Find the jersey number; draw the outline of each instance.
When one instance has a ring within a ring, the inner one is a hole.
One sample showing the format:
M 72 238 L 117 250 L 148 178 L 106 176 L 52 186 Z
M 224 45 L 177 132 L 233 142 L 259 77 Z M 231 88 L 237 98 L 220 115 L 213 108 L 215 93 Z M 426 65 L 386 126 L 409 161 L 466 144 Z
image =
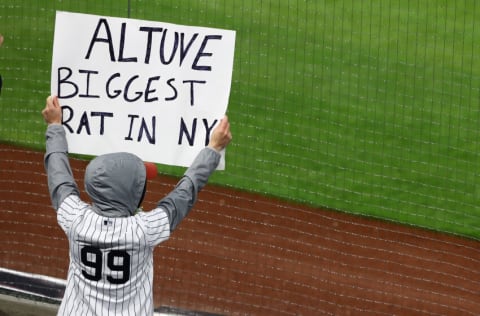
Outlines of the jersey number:
M 113 284 L 122 284 L 128 282 L 130 275 L 130 256 L 125 250 L 113 250 L 107 253 L 106 252 L 107 267 L 112 271 L 121 272 L 121 277 L 106 276 L 108 281 Z M 94 273 L 90 274 L 86 271 L 82 269 L 82 275 L 86 278 L 93 281 L 98 281 L 102 278 L 103 256 L 101 251 L 99 248 L 91 246 L 84 246 L 81 250 L 81 262 L 87 267 L 94 268 Z

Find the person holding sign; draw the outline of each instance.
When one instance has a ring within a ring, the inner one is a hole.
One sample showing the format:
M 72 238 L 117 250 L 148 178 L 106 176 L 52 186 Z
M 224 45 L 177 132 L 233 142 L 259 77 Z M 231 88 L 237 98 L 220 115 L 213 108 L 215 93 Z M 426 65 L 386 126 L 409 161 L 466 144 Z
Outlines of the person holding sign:
M 48 187 L 52 203 L 57 213 L 58 224 L 66 233 L 69 243 L 70 260 L 65 293 L 57 315 L 153 315 L 153 248 L 168 239 L 180 222 L 186 217 L 196 201 L 198 193 L 204 186 L 219 163 L 221 151 L 229 144 L 232 138 L 228 117 L 224 117 L 213 131 L 208 146 L 202 149 L 172 192 L 158 202 L 157 207 L 153 211 L 146 212 L 139 210 L 146 190 L 147 177 L 144 163 L 135 155 L 128 153 L 114 153 L 98 156 L 89 163 L 85 172 L 85 189 L 93 203 L 88 204 L 81 200 L 79 190 L 73 177 L 68 158 L 68 146 L 62 121 L 62 111 L 57 97 L 49 96 L 42 114 L 48 126 L 46 132 L 46 150 L 44 161 L 48 179 Z

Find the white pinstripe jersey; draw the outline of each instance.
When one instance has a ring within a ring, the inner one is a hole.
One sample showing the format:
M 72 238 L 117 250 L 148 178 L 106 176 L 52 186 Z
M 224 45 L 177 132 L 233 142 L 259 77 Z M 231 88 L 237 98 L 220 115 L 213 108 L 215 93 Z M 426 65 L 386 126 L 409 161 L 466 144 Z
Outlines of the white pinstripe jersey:
M 69 239 L 70 259 L 66 290 L 59 311 L 59 315 L 136 315 L 153 315 L 152 285 L 153 277 L 153 247 L 169 238 L 170 234 L 188 214 L 196 201 L 198 193 L 204 186 L 219 163 L 221 156 L 216 150 L 207 147 L 202 149 L 173 190 L 158 202 L 156 210 L 134 214 L 134 210 L 141 202 L 146 191 L 146 171 L 142 160 L 133 154 L 125 153 L 114 153 L 98 156 L 89 163 L 85 172 L 85 190 L 92 201 L 91 206 L 79 200 L 80 194 L 68 161 L 68 147 L 65 130 L 61 124 L 49 124 L 46 134 L 46 151 L 44 159 L 48 178 L 48 185 L 53 207 L 57 210 L 58 222 Z
M 100 315 L 104 316 L 113 315 L 153 315 L 153 298 L 152 294 L 153 270 L 153 250 L 156 245 L 170 237 L 170 229 L 168 217 L 165 211 L 159 208 L 149 212 L 140 212 L 134 216 L 113 218 L 101 216 L 91 210 L 89 205 L 81 201 L 77 195 L 71 195 L 63 201 L 57 212 L 58 223 L 65 232 L 69 240 L 70 262 L 65 293 L 59 310 L 58 315 Z

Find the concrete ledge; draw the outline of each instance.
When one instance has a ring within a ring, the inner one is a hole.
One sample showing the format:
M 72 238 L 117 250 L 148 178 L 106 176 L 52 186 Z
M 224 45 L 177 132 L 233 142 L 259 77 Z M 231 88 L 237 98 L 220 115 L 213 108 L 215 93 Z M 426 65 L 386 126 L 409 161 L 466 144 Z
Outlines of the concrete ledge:
M 56 315 L 58 310 L 59 306 L 60 305 L 56 304 L 33 300 L 14 295 L 5 294 L 1 293 L 0 296 L 0 316 L 52 316 Z
M 0 316 L 51 316 L 56 315 L 59 308 L 66 284 L 65 280 L 34 274 L 21 272 L 4 268 L 0 268 Z M 188 311 L 170 307 L 162 306 L 155 309 L 154 316 L 216 316 L 208 313 L 192 311 Z

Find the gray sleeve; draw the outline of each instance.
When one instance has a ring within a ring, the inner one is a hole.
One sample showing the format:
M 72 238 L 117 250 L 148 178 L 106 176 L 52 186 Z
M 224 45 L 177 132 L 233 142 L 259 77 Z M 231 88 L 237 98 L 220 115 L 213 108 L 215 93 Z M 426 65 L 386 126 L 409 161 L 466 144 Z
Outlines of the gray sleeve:
M 54 209 L 57 210 L 64 199 L 70 195 L 75 195 L 79 196 L 79 191 L 74 179 L 70 166 L 68 158 L 68 146 L 63 125 L 52 124 L 47 127 L 46 136 L 46 152 L 44 158 L 45 169 L 47 173 L 48 181 L 48 185 L 50 196 Z
M 170 225 L 170 230 L 173 231 L 182 220 L 187 216 L 197 199 L 198 192 L 200 192 L 207 182 L 209 177 L 214 171 L 218 165 L 220 158 L 220 154 L 213 149 L 206 147 L 200 151 L 192 164 L 187 170 L 182 178 L 177 184 L 174 190 L 167 195 L 166 197 L 159 201 L 158 206 L 165 210 L 168 214 Z

